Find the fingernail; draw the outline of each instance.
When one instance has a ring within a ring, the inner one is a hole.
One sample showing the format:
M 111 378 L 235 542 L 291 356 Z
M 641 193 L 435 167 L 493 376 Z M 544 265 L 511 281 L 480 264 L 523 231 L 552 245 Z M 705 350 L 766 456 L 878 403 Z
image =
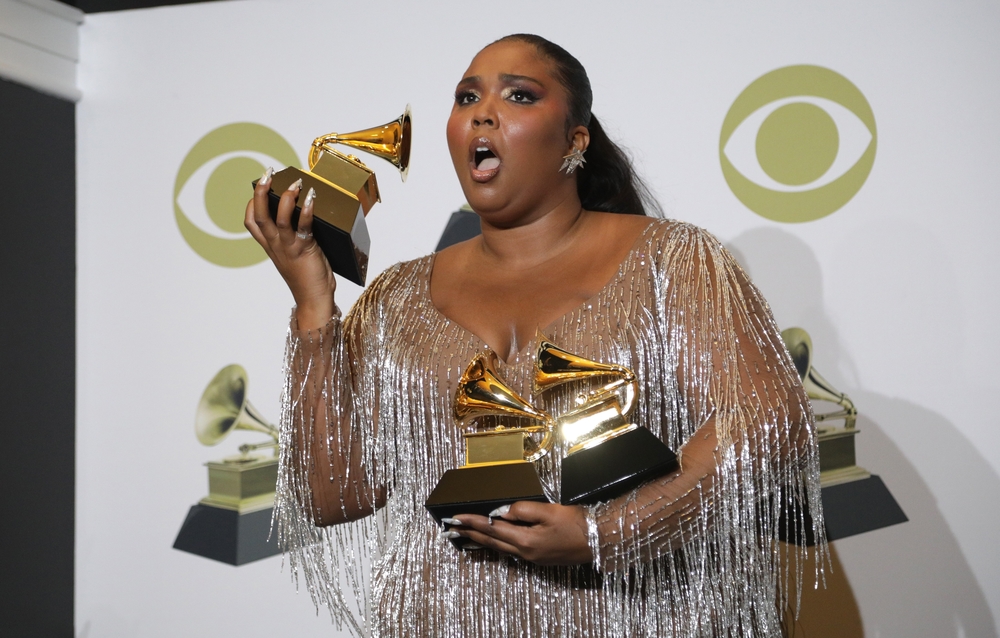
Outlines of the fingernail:
M 288 191 L 295 191 L 300 190 L 302 186 L 302 182 L 301 178 L 289 186 Z
M 315 199 L 316 195 L 314 188 L 310 187 L 309 191 L 307 193 L 303 207 L 307 207 L 311 205 Z
M 478 544 L 474 543 L 467 543 L 460 548 L 463 550 L 475 550 L 484 549 L 484 547 Z
M 465 525 L 461 520 L 454 518 L 442 518 L 441 523 L 449 525 Z
M 273 174 L 273 167 L 268 167 L 259 181 L 260 184 L 265 186 L 269 185 Z
M 508 504 L 499 507 L 490 512 L 488 516 L 491 518 L 502 517 L 508 513 L 510 509 L 510 505 Z
M 453 531 L 446 531 L 440 533 L 440 538 L 450 540 L 460 537 L 460 533 Z

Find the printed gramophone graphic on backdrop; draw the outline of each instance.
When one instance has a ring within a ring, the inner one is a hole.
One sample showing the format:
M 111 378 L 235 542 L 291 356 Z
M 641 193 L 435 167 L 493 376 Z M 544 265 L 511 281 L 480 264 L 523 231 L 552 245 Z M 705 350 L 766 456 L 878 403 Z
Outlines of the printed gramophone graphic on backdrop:
M 857 465 L 856 444 L 858 412 L 853 401 L 844 393 L 838 390 L 817 371 L 813 364 L 813 342 L 807 331 L 797 326 L 782 331 L 781 335 L 808 397 L 812 400 L 814 408 L 833 403 L 838 407 L 833 410 L 815 409 L 816 435 L 819 452 L 820 480 L 827 538 L 831 541 L 901 523 L 908 519 L 880 477 Z M 782 540 L 811 546 L 815 541 L 810 523 L 805 526 L 803 535 L 785 525 L 780 526 Z M 807 506 L 788 494 L 782 496 L 787 520 L 787 513 Z M 843 425 L 835 425 L 842 419 Z
M 576 407 L 556 418 L 530 404 L 506 385 L 496 372 L 496 355 L 491 351 L 477 356 L 460 379 L 455 402 L 455 416 L 460 425 L 467 426 L 484 417 L 493 417 L 501 423 L 483 431 L 465 431 L 466 461 L 462 467 L 446 471 L 424 505 L 438 522 L 462 513 L 486 515 L 499 506 L 522 500 L 549 502 L 532 462 L 550 453 L 556 436 L 564 442 L 567 454 L 561 461 L 561 503 L 566 504 L 592 504 L 615 497 L 652 478 L 672 471 L 678 467 L 677 456 L 652 433 L 629 420 L 637 404 L 639 385 L 635 374 L 624 366 L 594 362 L 566 351 L 540 336 L 534 375 L 535 394 L 565 383 L 609 377 L 607 384 L 576 397 Z M 535 425 L 512 427 L 505 422 L 516 423 L 527 420 Z M 464 537 L 452 540 L 459 548 L 468 542 Z
M 297 229 L 301 207 L 310 188 L 315 189 L 312 233 L 334 272 L 359 285 L 365 285 L 370 249 L 370 240 L 365 217 L 374 204 L 381 201 L 375 173 L 356 156 L 342 153 L 331 147 L 337 143 L 383 158 L 397 167 L 404 182 L 409 170 L 412 123 L 410 108 L 408 104 L 402 115 L 387 124 L 346 134 L 332 133 L 318 137 L 312 143 L 308 156 L 309 172 L 290 166 L 273 174 L 269 192 L 269 206 L 271 217 L 276 218 L 280 197 L 292 184 L 301 179 L 302 185 L 292 216 L 292 228 Z
M 274 537 L 268 542 L 277 479 L 278 459 L 278 429 L 257 412 L 248 399 L 248 375 L 240 365 L 232 364 L 219 371 L 207 386 L 198 404 L 195 421 L 195 432 L 199 441 L 206 446 L 215 446 L 235 430 L 252 431 L 268 435 L 268 441 L 240 445 L 238 454 L 228 456 L 220 460 L 207 462 L 209 494 L 191 507 L 174 544 L 174 548 L 230 564 L 239 565 L 277 554 L 281 551 Z M 272 447 L 272 452 L 261 454 L 256 451 Z

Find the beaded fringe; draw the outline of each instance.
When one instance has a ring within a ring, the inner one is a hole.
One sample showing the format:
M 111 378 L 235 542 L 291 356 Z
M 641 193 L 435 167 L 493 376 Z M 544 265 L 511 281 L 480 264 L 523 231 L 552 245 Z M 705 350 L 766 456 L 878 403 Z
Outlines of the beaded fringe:
M 543 567 L 486 551 L 458 552 L 444 539 L 422 504 L 444 471 L 462 465 L 462 440 L 451 411 L 457 379 L 484 342 L 434 309 L 428 288 L 433 256 L 393 266 L 369 286 L 347 317 L 311 333 L 299 333 L 293 324 L 288 334 L 280 427 L 281 454 L 275 511 L 278 533 L 297 586 L 304 584 L 318 607 L 327 607 L 336 627 L 358 636 L 575 636 L 780 636 L 782 610 L 797 609 L 806 550 L 777 540 L 807 536 L 801 507 L 782 517 L 783 495 L 808 505 L 817 546 L 817 587 L 827 558 L 819 483 L 818 457 L 810 407 L 765 301 L 721 244 L 709 234 L 683 222 L 655 221 L 639 240 L 613 280 L 596 296 L 544 329 L 548 337 L 563 348 L 594 360 L 618 363 L 634 370 L 642 385 L 635 420 L 677 450 L 708 421 L 719 441 L 714 460 L 691 487 L 678 495 L 668 480 L 656 480 L 593 510 L 592 546 L 599 556 L 594 566 Z M 344 511 L 387 494 L 386 504 L 373 516 L 329 527 L 315 527 L 309 472 L 319 472 L 350 488 L 339 499 Z M 500 364 L 500 373 L 521 396 L 529 397 L 535 342 Z M 569 384 L 532 399 L 539 407 L 557 415 L 568 409 L 582 385 Z M 552 499 L 558 500 L 560 449 L 535 464 Z M 340 471 L 309 443 L 319 433 L 331 458 L 341 453 L 347 464 Z

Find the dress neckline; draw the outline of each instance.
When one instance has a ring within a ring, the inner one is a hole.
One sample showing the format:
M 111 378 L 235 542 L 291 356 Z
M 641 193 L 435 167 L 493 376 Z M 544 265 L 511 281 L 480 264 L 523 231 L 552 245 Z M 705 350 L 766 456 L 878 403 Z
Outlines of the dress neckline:
M 551 336 L 551 329 L 594 302 L 607 293 L 612 286 L 618 284 L 625 274 L 628 267 L 635 257 L 648 243 L 648 236 L 663 223 L 658 220 L 654 220 L 646 226 L 634 241 L 632 246 L 620 263 L 615 273 L 599 290 L 576 306 L 537 330 L 534 336 L 516 350 L 509 352 L 506 358 L 502 358 L 487 341 L 471 330 L 446 315 L 434 304 L 431 292 L 431 278 L 437 253 L 432 253 L 427 256 L 427 264 L 424 270 L 422 292 L 426 305 L 442 320 L 457 327 L 461 332 L 493 351 L 503 365 L 509 365 L 536 344 L 539 332 L 547 336 Z

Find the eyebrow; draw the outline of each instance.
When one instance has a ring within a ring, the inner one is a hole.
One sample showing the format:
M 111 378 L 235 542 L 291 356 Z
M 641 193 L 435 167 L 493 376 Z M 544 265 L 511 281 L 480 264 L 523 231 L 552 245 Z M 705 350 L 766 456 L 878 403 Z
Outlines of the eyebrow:
M 545 86 L 538 80 L 529 76 L 510 74 L 500 74 L 500 80 L 505 83 L 524 81 L 538 85 L 540 87 Z M 458 86 L 462 86 L 479 83 L 482 79 L 480 75 L 463 78 L 458 84 Z

